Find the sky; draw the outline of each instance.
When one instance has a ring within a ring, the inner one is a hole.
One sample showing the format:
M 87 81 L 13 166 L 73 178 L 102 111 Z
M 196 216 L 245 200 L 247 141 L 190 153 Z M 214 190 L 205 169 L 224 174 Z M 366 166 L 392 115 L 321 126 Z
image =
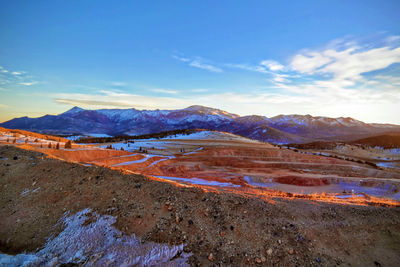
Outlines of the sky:
M 89 109 L 106 108 L 179 109 L 194 105 L 203 105 L 242 115 L 261 115 L 270 117 L 282 114 L 310 114 L 314 116 L 351 117 L 367 122 L 400 124 L 400 1 L 319 1 L 207 1 L 39 1 L 4 0 L 0 2 L 0 122 L 23 116 L 36 117 L 48 114 L 59 114 L 75 106 Z

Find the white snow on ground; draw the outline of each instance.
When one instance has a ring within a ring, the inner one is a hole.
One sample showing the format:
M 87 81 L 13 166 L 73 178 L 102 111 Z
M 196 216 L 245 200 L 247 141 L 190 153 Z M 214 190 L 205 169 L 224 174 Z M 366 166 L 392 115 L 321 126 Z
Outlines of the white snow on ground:
M 231 183 L 225 182 L 209 181 L 199 178 L 182 178 L 178 177 L 162 176 L 153 176 L 161 179 L 168 180 L 186 182 L 193 184 L 200 185 L 214 186 L 227 187 L 240 187 L 240 185 L 235 185 Z
M 184 155 L 188 155 L 193 154 L 203 149 L 203 147 L 200 147 L 190 152 L 184 153 Z
M 380 167 L 391 168 L 396 169 L 400 169 L 398 166 L 397 167 L 395 162 L 380 162 L 375 164 Z
M 82 135 L 77 135 L 66 137 L 65 138 L 70 140 L 73 141 L 80 140 L 78 139 L 92 137 L 96 138 L 109 137 L 113 137 L 111 136 L 106 134 L 98 133 L 88 133 L 90 134 Z
M 147 168 L 159 163 L 160 162 L 171 159 L 173 159 L 176 157 L 174 156 L 164 156 L 165 158 L 155 161 L 148 166 L 147 167 Z
M 140 163 L 142 163 L 153 157 L 157 156 L 158 155 L 144 154 L 143 153 L 144 158 L 138 160 L 125 162 L 120 163 L 112 165 L 113 166 L 121 166 L 133 164 Z
M 190 135 L 184 134 L 180 134 L 172 135 L 162 138 L 158 139 L 161 140 L 171 140 L 175 139 L 184 140 L 231 140 L 254 142 L 258 142 L 260 141 L 250 139 L 236 135 L 229 133 L 225 132 L 211 131 L 200 131 L 189 134 Z M 158 140 L 153 138 L 151 139 L 144 139 L 147 140 Z
M 153 157 L 162 157 L 164 158 L 153 162 L 148 166 L 146 167 L 149 167 L 158 163 L 162 161 L 163 161 L 175 158 L 175 156 L 167 156 L 152 154 L 141 154 L 145 157 L 143 158 L 138 160 L 125 162 L 120 163 L 112 165 L 113 166 L 121 166 L 134 164 L 138 163 L 142 163 Z M 130 155 L 128 156 L 132 156 L 134 155 Z M 138 154 L 133 154 L 136 155 Z M 121 157 L 123 157 L 122 155 Z
M 27 144 L 37 144 L 37 145 L 41 144 L 47 147 L 48 143 L 52 143 L 52 145 L 59 143 L 61 149 L 65 144 L 66 143 L 52 140 L 48 140 L 40 138 L 30 136 L 26 136 L 21 134 L 16 134 L 16 136 L 12 136 L 15 134 L 0 132 L 0 142 L 7 142 L 7 138 L 9 143 L 12 143 L 14 139 L 16 140 L 16 144 L 24 144 L 27 139 Z
M 67 217 L 67 213 L 61 221 L 66 227 L 58 236 L 51 240 L 48 240 L 43 249 L 35 253 L 24 253 L 13 256 L 0 253 L 0 266 L 57 266 L 68 263 L 73 263 L 85 266 L 189 266 L 186 261 L 190 255 L 183 252 L 183 244 L 176 246 L 145 241 L 144 242 L 133 234 L 130 236 L 126 236 L 121 232 L 112 226 L 116 221 L 116 217 L 105 215 L 99 215 L 89 209 L 85 209 L 72 216 Z M 84 226 L 84 222 L 89 218 L 93 218 L 93 222 Z M 182 255 L 174 258 L 180 251 Z
M 125 142 L 119 143 L 115 143 L 111 144 L 113 149 L 115 149 L 119 150 L 122 148 L 126 151 L 136 151 L 140 149 L 140 147 L 143 149 L 152 149 L 154 146 L 154 149 L 166 149 L 166 145 L 171 143 L 170 142 L 154 141 L 155 142 L 147 141 L 135 141 L 135 143 L 123 143 Z M 108 146 L 106 145 L 102 145 L 101 148 L 105 148 Z

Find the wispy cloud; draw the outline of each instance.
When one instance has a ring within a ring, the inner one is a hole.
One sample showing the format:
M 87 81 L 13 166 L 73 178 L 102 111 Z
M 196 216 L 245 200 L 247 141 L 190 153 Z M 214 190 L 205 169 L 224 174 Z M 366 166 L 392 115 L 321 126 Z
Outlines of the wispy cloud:
M 190 61 L 189 66 L 195 67 L 217 73 L 223 72 L 223 70 L 222 69 L 209 64 L 203 63 L 199 60 L 195 60 L 191 62 Z
M 189 62 L 192 61 L 188 58 L 181 56 L 180 56 L 173 54 L 172 57 L 180 61 L 185 62 Z
M 36 81 L 32 81 L 34 82 L 24 82 L 18 83 L 22 85 L 29 86 L 34 85 L 39 83 Z
M 216 73 L 220 73 L 223 72 L 223 69 L 214 65 L 211 63 L 199 57 L 191 58 L 189 58 L 181 56 L 176 55 L 172 55 L 172 57 L 180 61 L 187 63 L 189 66 L 202 69 L 205 70 Z
M 131 108 L 133 107 L 141 109 L 155 109 L 159 108 L 164 109 L 169 109 L 179 107 L 184 107 L 188 100 L 181 99 L 174 97 L 158 97 L 146 96 L 135 94 L 123 93 L 106 90 L 102 90 L 98 93 L 88 94 L 74 94 L 68 93 L 54 94 L 53 97 L 54 101 L 58 103 L 70 105 L 76 105 L 89 108 Z
M 4 67 L 0 66 L 0 85 L 6 87 L 10 85 L 21 85 L 28 86 L 33 85 L 38 83 L 39 82 L 33 80 L 33 76 L 28 74 L 24 71 L 13 71 L 5 69 Z
M 114 81 L 109 84 L 113 87 L 123 87 L 127 86 L 127 83 L 125 82 L 118 81 Z
M 240 64 L 233 64 L 229 63 L 224 65 L 231 68 L 234 68 L 249 71 L 262 73 L 267 74 L 268 74 L 272 73 L 263 66 L 259 65 Z
M 197 100 L 222 108 L 221 103 L 234 111 L 247 109 L 259 113 L 273 112 L 309 114 L 331 116 L 350 116 L 367 121 L 377 121 L 398 122 L 398 103 L 400 103 L 400 36 L 392 36 L 371 42 L 361 42 L 349 36 L 331 41 L 323 49 L 304 49 L 290 57 L 286 65 L 274 60 L 262 60 L 257 64 L 222 64 L 226 67 L 265 74 L 269 80 L 270 86 L 264 92 L 249 95 L 245 94 L 218 94 L 206 95 L 207 99 L 197 98 Z
M 197 89 L 192 89 L 189 91 L 196 93 L 202 93 L 207 92 L 210 90 L 208 89 L 201 88 Z
M 58 98 L 54 98 L 55 102 L 63 104 L 81 106 L 92 106 L 109 107 L 113 107 L 128 108 L 133 106 L 128 103 L 125 103 L 109 101 L 94 100 L 86 99 L 78 99 Z
M 175 90 L 166 89 L 158 88 L 153 88 L 155 89 L 150 89 L 150 91 L 161 93 L 168 94 L 176 94 L 179 92 Z

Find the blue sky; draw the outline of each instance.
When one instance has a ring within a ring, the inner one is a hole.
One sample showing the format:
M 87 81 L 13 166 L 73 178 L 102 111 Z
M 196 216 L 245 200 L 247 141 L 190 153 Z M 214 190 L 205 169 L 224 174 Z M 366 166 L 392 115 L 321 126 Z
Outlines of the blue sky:
M 14 1 L 0 1 L 0 121 L 27 115 L 32 117 L 60 113 L 76 105 L 91 109 L 99 108 L 176 109 L 195 104 L 206 105 L 242 115 L 258 114 L 270 117 L 279 114 L 307 114 L 333 117 L 348 116 L 368 122 L 400 123 L 400 15 L 400 1 L 274 1 L 163 1 Z

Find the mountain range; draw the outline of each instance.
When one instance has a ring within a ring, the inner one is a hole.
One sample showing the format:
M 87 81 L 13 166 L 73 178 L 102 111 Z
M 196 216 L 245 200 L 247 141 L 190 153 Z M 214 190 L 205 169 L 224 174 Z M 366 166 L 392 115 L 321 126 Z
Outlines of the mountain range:
M 350 118 L 339 118 L 315 117 L 308 115 L 281 115 L 269 118 L 264 116 L 253 115 L 249 116 L 241 116 L 217 109 L 197 105 L 186 108 L 175 110 L 138 110 L 133 108 L 129 109 L 108 109 L 88 110 L 76 107 L 58 115 L 47 115 L 37 118 L 22 117 L 13 119 L 0 124 L 1 127 L 26 130 L 50 134 L 67 135 L 78 135 L 105 134 L 113 136 L 122 135 L 139 135 L 181 129 L 205 129 L 229 132 L 236 134 L 263 141 L 281 144 L 292 143 L 305 143 L 315 141 L 349 141 L 388 132 L 400 131 L 400 125 L 384 124 L 369 124 Z

